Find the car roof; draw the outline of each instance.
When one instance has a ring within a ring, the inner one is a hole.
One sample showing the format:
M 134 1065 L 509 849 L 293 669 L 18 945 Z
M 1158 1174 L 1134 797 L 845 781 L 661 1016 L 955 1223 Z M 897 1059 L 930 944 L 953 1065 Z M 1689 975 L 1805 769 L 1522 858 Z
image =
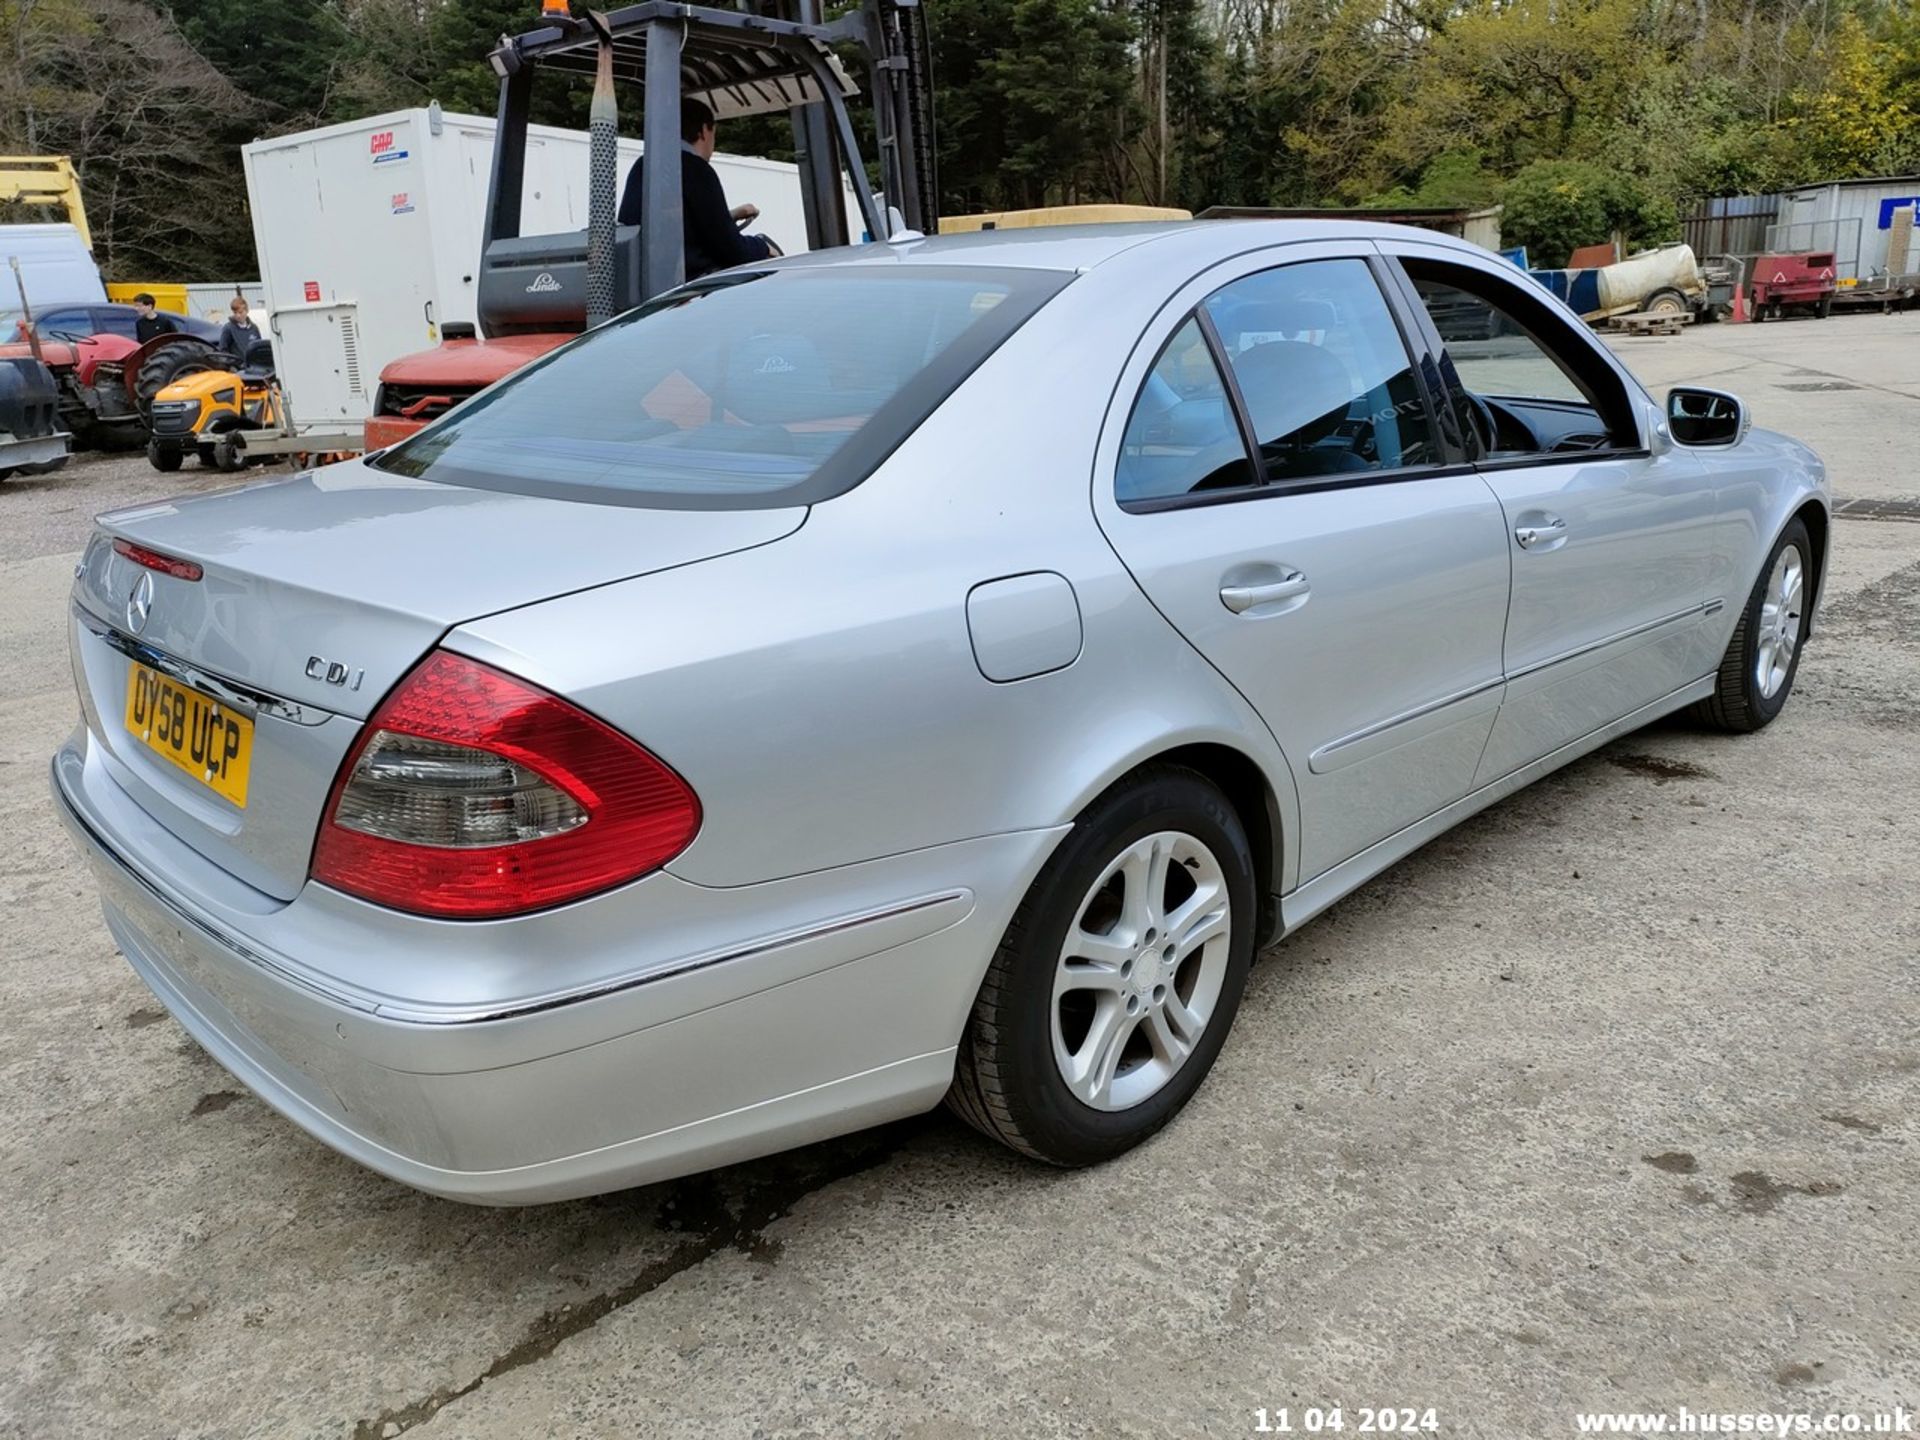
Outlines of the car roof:
M 777 261 L 774 268 L 893 265 L 972 266 L 1083 272 L 1141 246 L 1177 241 L 1190 250 L 1215 251 L 1222 257 L 1259 247 L 1317 240 L 1419 239 L 1474 251 L 1480 250 L 1443 233 L 1414 227 L 1360 221 L 1299 219 L 1233 219 L 1085 224 L 967 232 L 877 245 L 865 244 L 816 251 Z

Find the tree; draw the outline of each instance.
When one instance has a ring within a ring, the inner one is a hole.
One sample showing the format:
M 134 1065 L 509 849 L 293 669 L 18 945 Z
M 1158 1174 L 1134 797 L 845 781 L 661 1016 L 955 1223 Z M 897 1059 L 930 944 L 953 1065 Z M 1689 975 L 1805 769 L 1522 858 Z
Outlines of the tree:
M 1582 161 L 1537 161 L 1522 169 L 1503 189 L 1502 239 L 1509 243 L 1527 246 L 1532 264 L 1549 268 L 1565 265 L 1573 249 L 1607 241 L 1619 232 L 1632 243 L 1651 244 L 1671 238 L 1678 225 L 1671 203 L 1653 195 L 1628 176 Z
M 223 278 L 256 274 L 237 151 L 230 136 L 245 129 L 260 107 L 191 47 L 171 20 L 135 0 L 18 0 L 0 13 L 0 42 L 15 61 L 0 83 L 0 146 L 11 152 L 71 155 L 79 174 L 100 264 L 111 278 L 134 279 L 185 275 Z
M 171 12 L 184 40 L 230 82 L 255 100 L 265 113 L 288 122 L 289 129 L 310 126 L 325 116 L 349 30 L 339 7 L 327 0 L 281 0 L 269 5 L 250 0 L 173 0 Z

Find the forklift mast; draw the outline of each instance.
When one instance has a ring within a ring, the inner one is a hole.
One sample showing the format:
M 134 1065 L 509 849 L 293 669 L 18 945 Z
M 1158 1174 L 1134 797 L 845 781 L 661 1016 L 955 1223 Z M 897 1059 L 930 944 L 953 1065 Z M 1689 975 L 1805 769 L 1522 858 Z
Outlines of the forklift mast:
M 701 98 L 719 119 L 785 110 L 792 123 L 809 249 L 850 243 L 842 175 L 852 190 L 866 238 L 883 242 L 899 228 L 928 234 L 937 228 L 930 52 L 920 0 L 867 0 L 832 22 L 822 19 L 822 0 L 739 0 L 734 8 L 646 0 L 602 14 L 546 14 L 542 27 L 501 41 L 488 59 L 500 81 L 497 132 L 486 210 L 478 305 L 482 334 L 551 333 L 583 329 L 679 285 L 685 278 L 681 188 L 681 98 Z M 590 78 L 594 86 L 590 220 L 587 230 L 547 236 L 521 235 L 526 143 L 534 76 L 541 68 Z M 642 218 L 640 226 L 616 226 L 616 94 L 639 91 L 643 105 Z M 881 195 L 872 191 L 846 101 L 859 90 L 840 56 L 855 56 L 872 100 Z

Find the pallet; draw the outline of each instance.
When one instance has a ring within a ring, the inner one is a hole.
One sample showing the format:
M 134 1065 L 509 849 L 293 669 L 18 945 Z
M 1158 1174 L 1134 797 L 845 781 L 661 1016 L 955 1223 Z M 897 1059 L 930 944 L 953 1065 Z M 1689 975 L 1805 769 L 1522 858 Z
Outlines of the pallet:
M 1688 315 L 1680 313 L 1663 313 L 1638 312 L 1609 317 L 1608 328 L 1632 335 L 1645 336 L 1665 336 L 1681 334 L 1690 319 Z

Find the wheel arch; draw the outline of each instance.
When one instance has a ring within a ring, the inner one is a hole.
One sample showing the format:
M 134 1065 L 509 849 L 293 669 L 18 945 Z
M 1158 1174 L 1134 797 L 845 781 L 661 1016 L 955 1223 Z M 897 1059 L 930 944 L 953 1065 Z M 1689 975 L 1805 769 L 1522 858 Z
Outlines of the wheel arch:
M 1241 749 L 1221 741 L 1194 741 L 1171 746 L 1138 758 L 1086 799 L 1076 812 L 1076 819 L 1105 795 L 1124 785 L 1144 767 L 1171 764 L 1194 770 L 1214 784 L 1232 804 L 1248 836 L 1256 876 L 1261 880 L 1256 951 L 1278 940 L 1281 929 L 1280 902 L 1287 831 L 1279 794 L 1261 764 Z
M 1823 595 L 1831 535 L 1831 517 L 1825 504 L 1818 497 L 1810 497 L 1796 509 L 1782 525 L 1781 530 L 1794 519 L 1799 519 L 1806 526 L 1811 544 L 1809 563 L 1812 570 L 1807 633 L 1810 637 L 1814 632 Z

